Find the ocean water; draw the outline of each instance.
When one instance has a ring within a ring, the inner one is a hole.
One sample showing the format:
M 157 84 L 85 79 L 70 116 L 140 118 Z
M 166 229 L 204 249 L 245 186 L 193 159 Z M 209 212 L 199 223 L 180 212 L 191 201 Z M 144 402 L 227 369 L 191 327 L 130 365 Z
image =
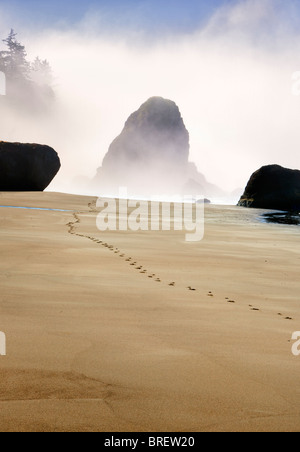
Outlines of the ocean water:
M 64 212 L 72 212 L 71 210 L 55 209 L 46 208 L 28 207 L 12 206 L 0 205 L 0 208 L 4 208 L 21 209 L 32 210 L 43 211 L 47 211 Z

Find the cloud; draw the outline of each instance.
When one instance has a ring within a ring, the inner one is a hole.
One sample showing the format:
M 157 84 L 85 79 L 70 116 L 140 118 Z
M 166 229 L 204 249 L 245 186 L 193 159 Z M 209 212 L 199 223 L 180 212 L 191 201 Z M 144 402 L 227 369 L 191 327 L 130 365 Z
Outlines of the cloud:
M 278 0 L 248 0 L 236 2 L 233 4 L 221 6 L 211 19 L 207 28 L 207 30 L 213 31 L 215 33 L 223 32 L 225 30 L 231 34 L 243 30 L 243 32 L 248 31 L 253 32 L 253 29 L 267 24 L 272 26 L 277 20 L 277 16 L 276 12 L 278 12 L 279 4 Z M 261 33 L 261 29 L 258 31 Z
M 275 0 L 250 0 L 237 2 L 218 9 L 206 25 L 189 33 L 174 33 L 152 36 L 133 26 L 126 30 L 108 32 L 109 26 L 99 32 L 99 24 L 106 15 L 101 10 L 87 17 L 73 29 L 50 29 L 34 33 L 23 25 L 20 38 L 26 46 L 30 57 L 37 55 L 49 59 L 56 75 L 57 106 L 51 118 L 19 119 L 17 124 L 0 123 L 1 139 L 44 142 L 55 147 L 62 157 L 63 169 L 51 188 L 58 190 L 69 190 L 71 181 L 78 175 L 93 177 L 111 142 L 121 131 L 127 117 L 151 96 L 160 96 L 174 100 L 180 108 L 191 139 L 191 158 L 210 181 L 230 190 L 245 185 L 252 172 L 264 164 L 277 163 L 290 167 L 300 168 L 299 154 L 300 136 L 299 128 L 300 110 L 300 98 L 292 95 L 292 73 L 300 69 L 300 40 L 295 25 L 295 3 L 285 1 L 286 9 L 282 15 L 283 2 Z

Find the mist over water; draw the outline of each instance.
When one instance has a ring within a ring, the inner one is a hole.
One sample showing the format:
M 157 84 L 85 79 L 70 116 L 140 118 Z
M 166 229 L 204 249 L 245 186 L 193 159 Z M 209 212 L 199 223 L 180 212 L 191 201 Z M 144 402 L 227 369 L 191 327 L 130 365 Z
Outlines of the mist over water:
M 300 69 L 300 39 L 293 20 L 293 2 L 286 2 L 282 9 L 280 1 L 254 0 L 233 3 L 217 10 L 207 23 L 191 33 L 147 34 L 134 28 L 109 31 L 109 26 L 101 28 L 101 10 L 89 15 L 71 29 L 54 26 L 42 31 L 33 31 L 15 15 L 7 17 L 7 13 L 0 8 L 0 24 L 1 36 L 6 37 L 10 27 L 17 23 L 18 37 L 26 47 L 30 59 L 38 55 L 50 61 L 55 77 L 56 102 L 45 113 L 33 112 L 1 106 L 0 139 L 6 141 L 35 142 L 52 146 L 61 158 L 63 168 L 47 190 L 100 195 L 87 188 L 88 180 L 94 178 L 111 143 L 121 132 L 128 117 L 152 96 L 161 96 L 177 103 L 190 136 L 190 161 L 195 163 L 207 180 L 230 193 L 238 188 L 243 189 L 252 173 L 263 165 L 276 163 L 291 168 L 300 168 L 299 156 L 300 136 L 300 97 L 292 96 L 292 74 Z M 238 192 L 227 201 L 238 202 Z

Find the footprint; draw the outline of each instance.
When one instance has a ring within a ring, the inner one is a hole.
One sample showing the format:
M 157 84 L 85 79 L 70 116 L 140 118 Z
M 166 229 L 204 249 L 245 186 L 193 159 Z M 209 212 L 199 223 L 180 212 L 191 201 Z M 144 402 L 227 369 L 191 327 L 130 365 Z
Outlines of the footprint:
M 286 317 L 285 320 L 294 320 L 290 317 Z
M 237 303 L 233 300 L 229 300 L 228 298 L 227 302 L 230 303 L 236 304 L 234 303 Z
M 190 286 L 187 288 L 187 289 L 191 291 L 196 291 L 196 289 L 195 289 Z
M 175 286 L 175 282 L 173 282 L 169 284 L 169 286 L 174 287 Z
M 256 308 L 251 308 L 252 311 L 260 311 L 260 309 Z

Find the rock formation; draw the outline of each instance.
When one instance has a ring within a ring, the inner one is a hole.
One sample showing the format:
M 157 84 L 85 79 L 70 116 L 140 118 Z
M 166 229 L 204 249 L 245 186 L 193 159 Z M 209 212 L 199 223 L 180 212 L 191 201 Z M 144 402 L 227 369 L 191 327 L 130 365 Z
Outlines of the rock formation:
M 102 166 L 98 171 L 95 181 L 95 187 L 114 193 L 120 186 L 125 186 L 133 193 L 141 195 L 172 194 L 182 194 L 186 185 L 192 186 L 194 180 L 195 195 L 211 196 L 203 189 L 206 182 L 204 177 L 198 173 L 195 165 L 189 163 L 189 135 L 178 107 L 174 102 L 160 97 L 151 98 L 129 117 L 122 132 L 113 142 L 104 158 Z M 186 194 L 193 195 L 191 191 Z
M 56 152 L 51 147 L 34 144 L 27 144 L 0 142 L 0 191 L 43 191 L 50 183 L 59 171 L 61 165 L 60 160 Z
M 253 174 L 246 188 L 244 193 L 239 202 L 238 206 L 257 208 L 300 212 L 300 171 L 296 170 L 287 169 L 277 165 L 271 165 L 269 166 L 264 166 Z

